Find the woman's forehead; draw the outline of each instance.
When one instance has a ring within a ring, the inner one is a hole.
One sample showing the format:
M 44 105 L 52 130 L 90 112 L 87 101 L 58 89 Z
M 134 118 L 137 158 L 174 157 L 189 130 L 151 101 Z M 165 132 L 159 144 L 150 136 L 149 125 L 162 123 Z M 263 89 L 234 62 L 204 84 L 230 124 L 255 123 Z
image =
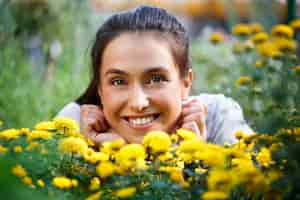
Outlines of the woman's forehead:
M 148 71 L 153 68 L 161 68 L 166 70 L 173 71 L 175 67 L 175 65 L 173 57 L 169 47 L 165 42 L 155 39 L 152 35 L 129 34 L 124 34 L 109 43 L 107 47 L 105 48 L 102 59 L 101 71 L 105 74 L 108 70 L 115 69 L 134 71 L 137 70 L 144 71 Z

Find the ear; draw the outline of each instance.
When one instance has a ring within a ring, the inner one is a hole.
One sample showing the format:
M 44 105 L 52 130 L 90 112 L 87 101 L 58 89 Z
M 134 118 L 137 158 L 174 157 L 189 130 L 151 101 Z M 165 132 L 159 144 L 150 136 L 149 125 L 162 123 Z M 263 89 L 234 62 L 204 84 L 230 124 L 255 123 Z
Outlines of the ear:
M 193 78 L 193 73 L 192 69 L 189 69 L 188 74 L 183 80 L 182 90 L 181 94 L 182 92 L 182 99 L 184 99 L 188 98 L 190 90 L 192 86 Z

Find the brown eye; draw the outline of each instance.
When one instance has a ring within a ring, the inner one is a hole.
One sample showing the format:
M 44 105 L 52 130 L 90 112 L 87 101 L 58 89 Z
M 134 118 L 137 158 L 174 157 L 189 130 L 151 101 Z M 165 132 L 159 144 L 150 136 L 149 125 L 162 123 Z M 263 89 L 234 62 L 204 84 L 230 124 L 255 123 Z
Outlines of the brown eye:
M 125 81 L 121 79 L 115 79 L 111 81 L 111 85 L 115 86 L 124 85 L 125 83 Z
M 150 84 L 160 83 L 164 81 L 168 81 L 167 80 L 164 76 L 160 75 L 152 75 L 148 81 L 147 83 Z

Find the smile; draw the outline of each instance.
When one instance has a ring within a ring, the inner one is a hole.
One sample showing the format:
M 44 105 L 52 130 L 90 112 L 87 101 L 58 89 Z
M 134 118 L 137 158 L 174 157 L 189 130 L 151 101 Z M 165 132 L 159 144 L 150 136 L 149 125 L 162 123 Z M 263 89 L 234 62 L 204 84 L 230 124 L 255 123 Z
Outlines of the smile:
M 154 115 L 150 115 L 141 117 L 125 117 L 125 119 L 128 123 L 130 127 L 135 128 L 147 128 L 152 125 L 150 124 L 159 117 L 159 114 L 152 114 Z

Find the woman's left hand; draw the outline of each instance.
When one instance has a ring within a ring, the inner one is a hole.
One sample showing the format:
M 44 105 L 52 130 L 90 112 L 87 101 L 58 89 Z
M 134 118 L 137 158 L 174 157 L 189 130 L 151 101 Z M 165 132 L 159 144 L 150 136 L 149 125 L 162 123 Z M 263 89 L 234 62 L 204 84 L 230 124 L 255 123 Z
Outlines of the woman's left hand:
M 195 98 L 191 100 L 184 100 L 183 99 L 182 104 L 181 122 L 182 122 L 181 128 L 189 129 L 190 130 L 197 134 L 197 135 L 202 141 L 206 141 L 207 137 L 206 120 L 208 110 L 206 105 L 200 100 L 196 98 Z

